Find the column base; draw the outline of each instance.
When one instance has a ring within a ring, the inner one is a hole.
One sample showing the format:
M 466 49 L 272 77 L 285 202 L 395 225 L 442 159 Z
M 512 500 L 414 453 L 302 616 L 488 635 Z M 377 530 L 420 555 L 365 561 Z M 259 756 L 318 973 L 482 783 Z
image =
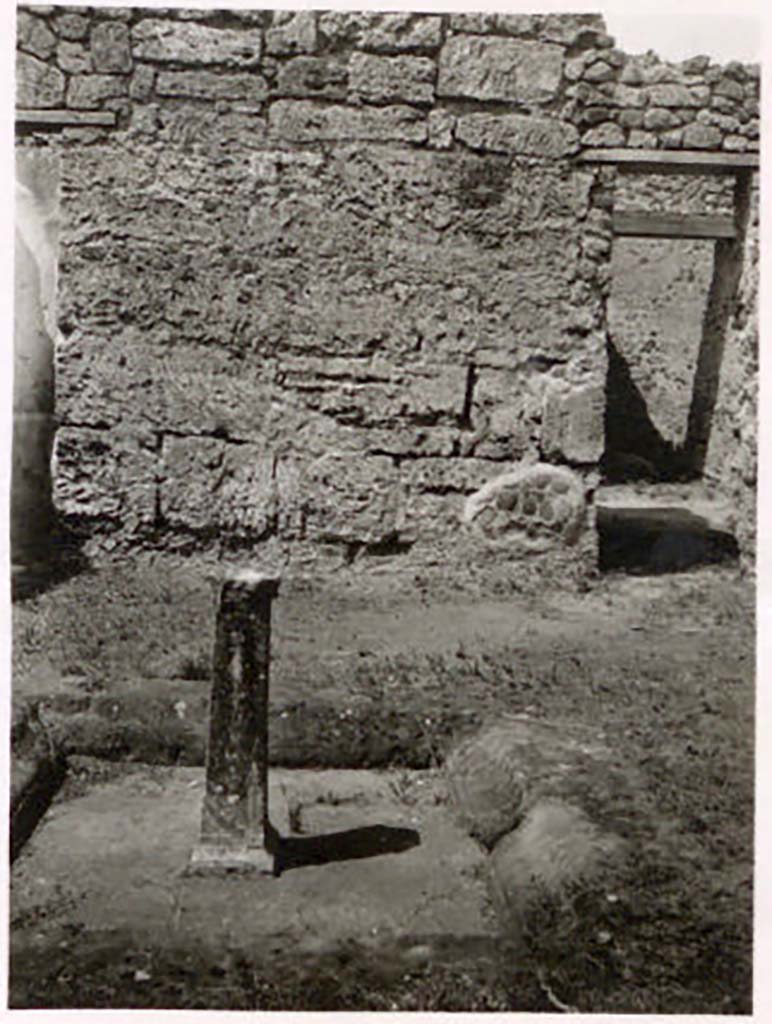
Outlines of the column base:
M 274 875 L 275 855 L 262 847 L 234 847 L 205 843 L 200 843 L 193 850 L 184 875 L 210 875 L 258 873 Z

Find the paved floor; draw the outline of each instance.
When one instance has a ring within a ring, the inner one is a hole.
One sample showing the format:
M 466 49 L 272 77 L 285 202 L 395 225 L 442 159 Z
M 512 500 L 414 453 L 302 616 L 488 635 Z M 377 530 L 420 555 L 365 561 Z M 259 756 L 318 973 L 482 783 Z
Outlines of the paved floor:
M 360 942 L 423 936 L 485 937 L 496 934 L 484 878 L 484 853 L 452 820 L 440 777 L 428 772 L 318 771 L 272 771 L 270 801 L 275 808 L 285 807 L 296 833 L 288 835 L 287 822 L 273 818 L 284 838 L 277 875 L 190 877 L 183 873 L 198 835 L 203 779 L 201 768 L 126 767 L 106 781 L 79 782 L 53 804 L 15 865 L 12 876 L 11 943 L 13 960 L 41 957 L 68 944 L 67 936 L 121 935 L 130 945 L 155 944 L 323 951 L 353 938 Z

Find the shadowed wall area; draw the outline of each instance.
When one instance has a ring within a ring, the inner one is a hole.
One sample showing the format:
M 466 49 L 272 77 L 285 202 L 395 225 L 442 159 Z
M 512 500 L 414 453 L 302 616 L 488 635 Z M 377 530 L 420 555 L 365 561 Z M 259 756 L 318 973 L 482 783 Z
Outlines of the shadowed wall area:
M 718 240 L 715 244 L 713 272 L 702 328 L 702 336 L 696 368 L 684 450 L 684 462 L 696 476 L 704 471 L 714 413 L 719 392 L 722 364 L 731 318 L 738 313 L 739 289 L 744 266 L 748 226 L 751 209 L 751 175 L 746 173 L 737 176 L 734 192 L 734 206 L 737 235 L 734 240 Z
M 50 468 L 49 464 L 55 427 L 53 354 L 56 329 L 56 275 L 59 221 L 59 166 L 57 153 L 20 149 L 16 161 L 15 303 L 14 327 L 13 452 L 11 498 L 11 549 L 15 587 L 31 586 L 46 570 L 51 558 L 51 535 L 53 520 Z

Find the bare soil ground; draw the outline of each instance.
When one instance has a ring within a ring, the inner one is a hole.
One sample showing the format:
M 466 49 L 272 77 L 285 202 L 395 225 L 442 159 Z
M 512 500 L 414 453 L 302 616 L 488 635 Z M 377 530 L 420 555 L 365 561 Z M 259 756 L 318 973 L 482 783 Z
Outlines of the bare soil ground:
M 436 767 L 457 737 L 505 711 L 592 725 L 647 782 L 632 811 L 643 821 L 639 877 L 615 906 L 614 949 L 592 952 L 604 980 L 592 983 L 582 936 L 534 946 L 561 990 L 587 1011 L 750 1013 L 752 936 L 755 598 L 753 583 L 727 567 L 667 576 L 607 576 L 581 592 L 551 591 L 535 595 L 384 572 L 366 574 L 342 571 L 320 586 L 298 579 L 286 581 L 276 606 L 272 700 L 285 725 L 276 749 L 281 764 L 345 768 L 373 764 Z M 183 763 L 199 763 L 205 716 L 214 605 L 203 565 L 148 561 L 80 575 L 14 608 L 14 700 L 56 696 L 65 702 L 114 700 L 119 720 L 125 711 L 113 698 L 130 690 L 151 707 L 168 693 L 198 725 L 199 745 L 167 747 L 130 740 L 109 756 Z M 384 980 L 364 953 L 297 966 L 278 975 L 247 959 L 235 969 L 227 994 L 209 995 L 215 962 L 193 971 L 181 951 L 158 953 L 151 981 L 138 987 L 122 974 L 117 951 L 108 951 L 84 973 L 11 979 L 15 1006 L 160 1006 L 267 1009 L 553 1009 L 531 973 L 484 966 L 470 952 L 467 971 L 435 959 L 397 978 Z M 87 736 L 76 753 L 90 753 Z

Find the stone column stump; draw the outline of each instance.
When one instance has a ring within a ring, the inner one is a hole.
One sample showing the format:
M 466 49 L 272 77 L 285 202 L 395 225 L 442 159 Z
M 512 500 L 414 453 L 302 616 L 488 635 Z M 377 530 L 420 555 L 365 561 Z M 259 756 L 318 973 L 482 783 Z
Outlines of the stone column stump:
M 268 699 L 272 600 L 278 592 L 279 577 L 243 569 L 229 571 L 220 583 L 217 616 L 206 770 L 206 788 L 202 812 L 200 841 L 193 852 L 189 869 L 193 873 L 232 871 L 272 871 L 279 835 L 269 822 L 268 793 Z

